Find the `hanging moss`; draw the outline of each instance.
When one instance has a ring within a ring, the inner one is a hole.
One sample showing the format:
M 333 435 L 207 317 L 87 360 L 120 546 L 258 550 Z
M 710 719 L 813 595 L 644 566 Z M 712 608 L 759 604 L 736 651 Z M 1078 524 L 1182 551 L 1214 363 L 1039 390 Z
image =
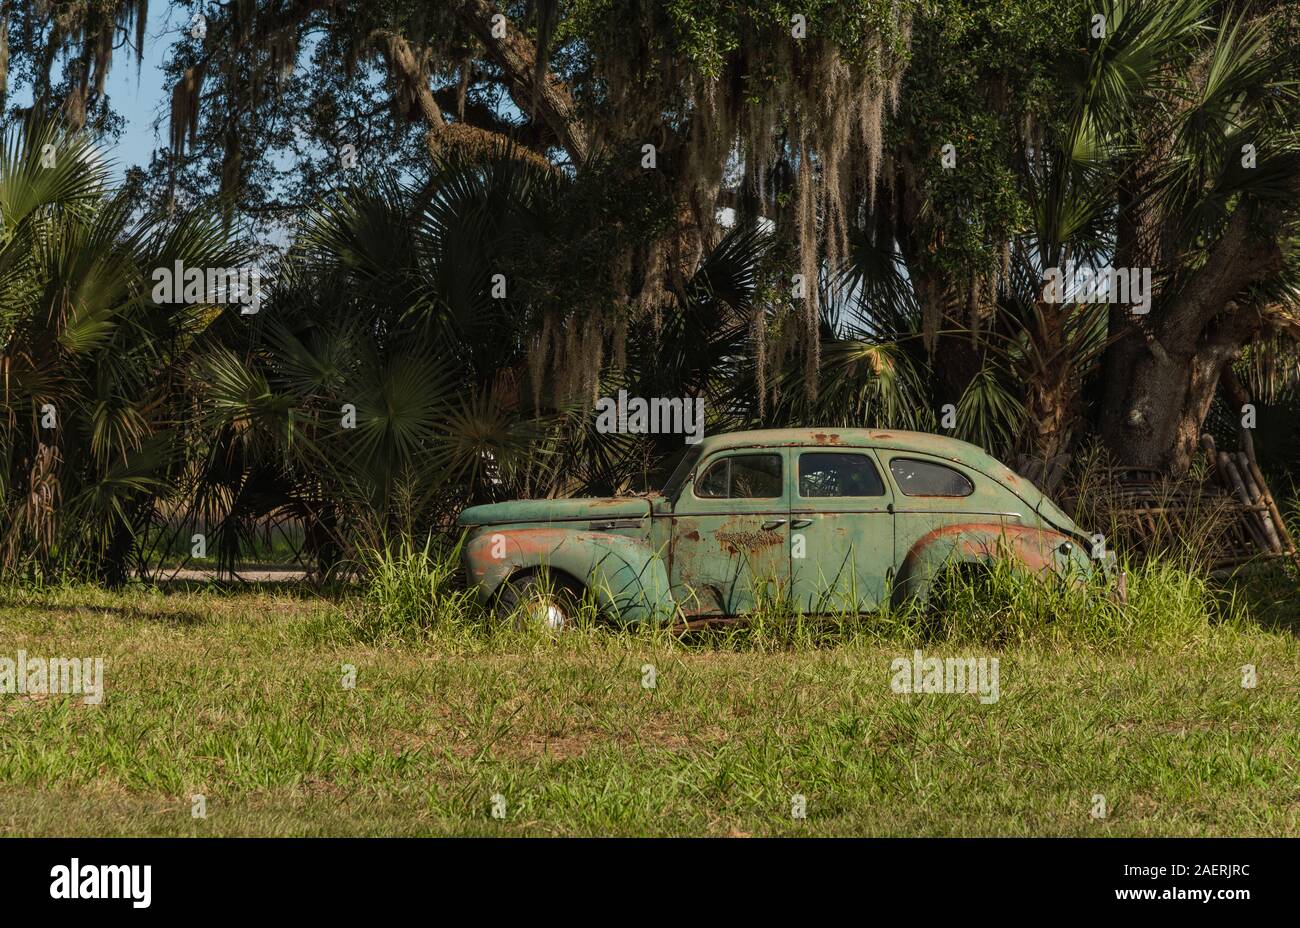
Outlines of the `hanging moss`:
M 192 143 L 197 136 L 200 101 L 205 71 L 201 65 L 185 69 L 182 80 L 173 87 L 172 92 L 170 119 L 170 141 L 171 149 L 176 152 L 182 152 L 187 141 Z
M 117 0 L 113 2 L 82 1 L 58 4 L 53 11 L 53 23 L 49 40 L 51 50 L 61 48 L 75 56 L 66 65 L 71 85 L 63 105 L 70 128 L 79 129 L 85 125 L 87 112 L 103 98 L 108 72 L 111 66 L 114 48 L 120 32 L 133 35 L 137 66 L 142 65 L 144 40 L 148 14 L 148 0 Z M 8 69 L 8 21 L 0 29 L 0 99 L 5 95 Z M 40 75 L 38 82 L 48 89 L 54 57 L 52 53 L 45 59 L 45 73 Z
M 872 202 L 881 174 L 885 107 L 897 104 L 914 4 L 884 0 L 785 3 L 755 0 L 725 4 L 694 0 L 639 4 L 633 10 L 593 0 L 575 4 L 562 27 L 590 42 L 591 84 L 578 89 L 601 115 L 597 129 L 603 144 L 650 142 L 674 171 L 672 194 L 682 214 L 692 216 L 693 236 L 678 234 L 665 246 L 646 244 L 648 267 L 656 271 L 668 253 L 675 259 L 668 275 L 699 258 L 715 234 L 711 217 L 729 160 L 738 153 L 761 213 L 773 208 L 780 223 L 783 210 L 768 182 L 771 165 L 784 161 L 793 171 L 793 204 L 778 231 L 797 242 L 796 267 L 807 287 L 799 316 L 809 392 L 816 395 L 819 360 L 818 278 L 821 267 L 836 264 L 846 253 L 850 228 L 858 217 L 850 206 L 859 190 Z M 656 273 L 647 274 L 634 305 L 649 314 L 665 294 Z M 801 38 L 792 35 L 794 15 L 803 15 L 807 33 Z

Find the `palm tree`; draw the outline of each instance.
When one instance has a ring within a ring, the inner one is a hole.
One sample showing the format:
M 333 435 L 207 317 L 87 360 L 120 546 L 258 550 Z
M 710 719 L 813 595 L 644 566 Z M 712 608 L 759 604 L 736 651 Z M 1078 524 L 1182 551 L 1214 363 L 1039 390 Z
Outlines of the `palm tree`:
M 122 583 L 178 467 L 184 459 L 185 374 L 223 308 L 210 301 L 165 303 L 154 300 L 150 278 L 155 268 L 240 266 L 247 255 L 229 242 L 215 217 L 198 213 L 164 217 L 136 211 L 125 196 L 112 192 L 102 155 L 81 135 L 67 133 L 51 124 L 34 121 L 6 132 L 0 157 L 0 509 L 0 567 L 60 567 Z
M 204 433 L 214 436 L 206 463 L 194 480 L 195 511 L 215 524 L 218 555 L 227 568 L 266 519 L 295 518 L 305 522 L 310 553 L 326 571 L 362 546 L 382 546 L 391 534 L 424 534 L 448 527 L 460 506 L 546 487 L 555 439 L 552 416 L 537 414 L 521 393 L 528 324 L 517 301 L 493 298 L 493 275 L 556 186 L 549 169 L 506 153 L 476 163 L 458 158 L 440 164 L 427 183 L 417 188 L 382 175 L 338 192 L 305 222 L 277 276 L 254 338 L 230 343 L 203 360 L 198 392 Z
M 774 401 L 761 418 L 767 424 L 940 430 L 1007 455 L 1013 451 L 1025 413 L 1015 385 L 1015 366 L 1011 355 L 993 350 L 989 343 L 996 338 L 1005 343 L 1005 335 L 985 332 L 981 364 L 950 411 L 940 403 L 941 381 L 925 347 L 925 321 L 901 252 L 855 233 L 849 255 L 841 267 L 824 271 L 821 283 L 821 382 L 815 398 L 808 395 L 804 365 L 798 358 L 782 355 L 774 382 Z
M 1201 425 L 1222 373 L 1254 342 L 1262 349 L 1293 337 L 1299 267 L 1295 254 L 1300 204 L 1300 61 L 1292 16 L 1275 16 L 1272 3 L 1256 3 L 1224 10 L 1212 3 L 1183 0 L 1158 9 L 1162 18 L 1149 24 L 1128 5 L 1115 4 L 1117 14 L 1138 20 L 1132 29 L 1121 23 L 1131 69 L 1146 78 L 1140 86 L 1123 86 L 1113 79 L 1098 87 L 1091 110 L 1118 142 L 1108 164 L 1116 196 L 1115 265 L 1154 268 L 1155 292 L 1149 314 L 1137 318 L 1119 308 L 1110 317 L 1112 339 L 1102 370 L 1106 383 L 1099 419 L 1105 441 L 1126 463 L 1183 470 L 1196 451 Z
M 1251 342 L 1280 332 L 1277 322 L 1289 316 L 1287 292 L 1294 293 L 1294 262 L 1286 259 L 1300 209 L 1300 135 L 1295 131 L 1300 107 L 1300 65 L 1292 36 L 1271 32 L 1267 3 L 1221 11 L 1207 0 L 1152 4 L 1110 0 L 1099 7 L 1106 29 L 1067 72 L 1073 102 L 1062 125 L 1045 127 L 1039 138 L 1025 138 L 1022 175 L 1031 196 L 1034 222 L 1024 241 L 1041 287 L 1047 270 L 1074 263 L 1150 273 L 1152 287 L 1142 306 L 1132 294 L 1109 307 L 1102 332 L 1096 304 L 1038 298 L 1026 320 L 1024 345 L 1040 363 L 1025 371 L 1030 447 L 1043 458 L 1069 448 L 1079 416 L 1090 415 L 1117 459 L 1133 465 L 1185 470 L 1198 446 L 1199 433 L 1222 372 Z

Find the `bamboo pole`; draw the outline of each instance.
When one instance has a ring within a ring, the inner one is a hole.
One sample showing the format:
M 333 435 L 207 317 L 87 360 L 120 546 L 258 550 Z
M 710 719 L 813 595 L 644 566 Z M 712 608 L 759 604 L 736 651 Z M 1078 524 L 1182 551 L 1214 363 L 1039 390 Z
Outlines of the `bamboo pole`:
M 1221 472 L 1227 475 L 1231 487 L 1242 507 L 1249 507 L 1251 502 L 1241 477 L 1227 452 L 1218 452 L 1218 467 Z M 1269 551 L 1270 547 L 1261 529 L 1252 518 L 1250 511 L 1244 511 L 1243 519 L 1252 538 L 1261 551 Z
M 1273 552 L 1279 554 L 1283 553 L 1283 547 L 1278 533 L 1273 523 L 1270 511 L 1263 502 L 1263 493 L 1253 476 L 1251 472 L 1250 462 L 1245 452 L 1237 452 L 1236 457 L 1236 462 L 1243 479 L 1243 483 L 1254 505 L 1263 507 L 1255 513 Z
M 1268 506 L 1288 553 L 1294 557 L 1297 552 L 1295 541 L 1288 528 L 1265 481 L 1255 455 L 1253 440 L 1249 430 L 1243 429 L 1243 444 L 1249 460 L 1250 470 L 1263 493 L 1263 501 Z

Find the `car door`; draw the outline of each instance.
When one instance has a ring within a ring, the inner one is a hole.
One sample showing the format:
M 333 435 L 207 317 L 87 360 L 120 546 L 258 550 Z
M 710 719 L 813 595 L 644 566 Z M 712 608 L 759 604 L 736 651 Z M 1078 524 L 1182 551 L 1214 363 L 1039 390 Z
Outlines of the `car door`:
M 926 535 L 960 523 L 1018 524 L 1020 514 L 1008 509 L 999 488 L 990 485 L 989 479 L 978 472 L 949 460 L 938 460 L 923 454 L 907 451 L 880 451 L 881 457 L 897 494 L 895 508 L 895 556 L 900 565 L 916 544 Z
M 820 613 L 859 612 L 876 609 L 885 596 L 894 565 L 894 517 L 891 510 L 892 494 L 880 473 L 876 456 L 868 449 L 799 448 L 792 464 L 790 531 L 792 602 L 797 611 Z
M 724 450 L 702 461 L 674 507 L 670 572 L 674 597 L 687 613 L 737 615 L 751 610 L 763 597 L 785 599 L 789 586 L 787 465 L 788 449 L 745 449 Z

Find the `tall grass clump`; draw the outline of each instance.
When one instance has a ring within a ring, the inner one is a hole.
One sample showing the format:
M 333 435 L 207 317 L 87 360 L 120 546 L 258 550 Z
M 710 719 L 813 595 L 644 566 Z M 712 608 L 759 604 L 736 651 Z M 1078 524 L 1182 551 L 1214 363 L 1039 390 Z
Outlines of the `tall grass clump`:
M 804 651 L 894 642 L 911 646 L 939 643 L 978 644 L 1000 648 L 1026 644 L 1104 648 L 1182 646 L 1205 638 L 1217 627 L 1242 625 L 1247 605 L 1197 567 L 1194 553 L 1122 562 L 1128 597 L 1121 602 L 1115 578 L 1098 570 L 1064 577 L 1036 574 L 1008 557 L 995 558 L 982 565 L 957 565 L 938 574 L 926 597 L 891 604 L 888 600 L 867 613 L 827 600 L 820 615 L 795 612 L 783 588 L 773 584 L 755 591 L 755 609 L 739 620 L 725 620 L 672 638 L 692 650 L 779 652 Z M 665 629 L 642 629 L 658 637 Z
M 69 588 L 82 573 L 64 557 L 57 561 L 42 561 L 35 559 L 27 559 L 15 564 L 0 565 L 0 590 L 7 598 L 26 600 Z
M 460 546 L 439 546 L 429 539 L 420 548 L 406 535 L 398 543 L 366 549 L 360 558 L 361 594 L 352 615 L 353 631 L 360 640 L 376 642 L 392 639 L 401 640 L 423 639 L 438 631 L 471 626 L 481 623 L 483 610 L 460 581 L 457 566 Z
M 755 590 L 755 609 L 742 618 L 684 632 L 676 621 L 624 629 L 601 612 L 593 592 L 586 589 L 571 596 L 572 622 L 564 631 L 543 628 L 530 613 L 532 602 L 509 609 L 483 607 L 464 586 L 457 567 L 460 546 L 416 545 L 406 538 L 382 548 L 370 548 L 359 563 L 360 591 L 343 630 L 350 639 L 373 643 L 439 645 L 455 650 L 512 649 L 611 647 L 637 639 L 700 650 L 782 652 L 878 644 L 977 643 L 999 648 L 1028 644 L 1106 648 L 1187 645 L 1211 635 L 1218 626 L 1240 626 L 1247 617 L 1247 604 L 1196 566 L 1196 553 L 1130 559 L 1120 565 L 1126 577 L 1127 599 L 1120 601 L 1114 577 L 1097 570 L 1063 577 L 1037 574 L 1007 556 L 940 572 L 925 597 L 882 606 L 868 614 L 830 602 L 822 615 L 794 611 L 786 588 L 776 583 Z M 561 589 L 544 582 L 537 589 L 545 593 Z
M 986 643 L 999 646 L 1032 642 L 1106 647 L 1186 643 L 1203 638 L 1216 625 L 1240 623 L 1240 605 L 1202 573 L 1173 558 L 1153 558 L 1121 565 L 1127 577 L 1127 602 L 1120 602 L 1112 579 L 1097 571 L 1089 576 L 1056 577 L 1034 575 L 1013 561 L 998 559 L 977 570 L 947 571 L 936 580 L 929 604 L 912 603 L 882 612 L 875 620 L 883 633 L 892 638 Z

